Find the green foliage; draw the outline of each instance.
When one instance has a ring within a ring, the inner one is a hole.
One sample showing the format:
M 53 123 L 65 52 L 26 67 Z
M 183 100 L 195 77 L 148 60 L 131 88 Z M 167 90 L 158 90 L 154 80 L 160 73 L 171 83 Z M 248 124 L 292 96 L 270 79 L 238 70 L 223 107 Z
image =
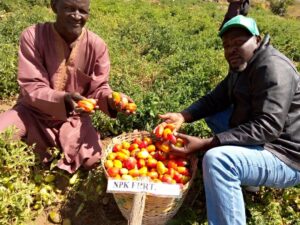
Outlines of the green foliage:
M 16 48 L 10 44 L 2 44 L 4 45 L 0 45 L 0 59 L 1 57 L 0 64 L 0 74 L 4 75 L 0 77 L 0 87 L 2 98 L 8 96 L 9 96 L 13 93 L 16 94 L 18 89 L 16 83 L 16 65 L 17 57 Z
M 110 85 L 114 90 L 124 92 L 133 98 L 138 106 L 137 113 L 129 117 L 119 114 L 115 120 L 97 111 L 92 122 L 103 137 L 112 136 L 137 129 L 150 131 L 160 121 L 156 115 L 170 111 L 180 111 L 213 88 L 226 74 L 227 66 L 223 53 L 221 42 L 216 35 L 227 6 L 201 0 L 174 1 L 170 0 L 153 1 L 139 0 L 127 1 L 119 0 L 91 0 L 91 15 L 87 27 L 102 37 L 108 45 L 111 59 Z M 46 169 L 35 163 L 33 154 L 29 154 L 30 149 L 21 142 L 7 143 L 6 136 L 0 143 L 0 224 L 19 224 L 26 218 L 32 217 L 30 210 L 36 209 L 40 210 L 66 200 L 69 195 L 81 195 L 83 203 L 94 199 L 94 189 L 102 195 L 104 180 L 101 170 L 87 173 L 80 173 L 73 177 L 51 167 Z M 17 52 L 19 36 L 23 29 L 31 24 L 53 20 L 54 16 L 49 7 L 50 0 L 0 0 L 0 99 L 15 95 L 19 92 L 16 80 L 17 68 Z M 282 190 L 263 189 L 258 196 L 247 193 L 245 197 L 250 215 L 248 219 L 249 224 L 266 225 L 277 224 L 299 224 L 299 187 Z M 250 10 L 250 15 L 256 19 L 262 34 L 270 33 L 272 44 L 294 61 L 300 71 L 300 20 L 285 19 L 257 7 Z M 185 207 L 181 219 L 174 220 L 172 224 L 200 224 L 205 224 L 205 207 L 203 203 Z M 192 135 L 206 136 L 211 133 L 203 120 L 184 126 L 184 131 Z M 68 183 L 71 178 L 71 193 L 59 189 L 58 185 L 63 181 Z M 43 178 L 54 176 L 55 180 L 48 182 Z M 7 161 L 11 164 L 13 169 L 7 170 Z M 78 207 L 79 214 L 83 206 Z
M 35 163 L 35 159 L 32 153 L 32 149 L 22 142 L 13 140 L 14 129 L 11 129 L 0 135 L 0 213 L 0 225 L 22 224 L 24 220 L 32 218 L 32 215 L 30 207 L 33 201 L 32 193 L 34 192 L 34 184 L 30 181 L 31 173 L 31 168 Z
M 103 137 L 130 131 L 134 129 L 151 130 L 159 121 L 157 114 L 169 111 L 180 111 L 211 89 L 226 75 L 227 65 L 224 59 L 221 42 L 216 34 L 224 13 L 217 4 L 199 0 L 179 1 L 162 1 L 158 4 L 147 1 L 113 1 L 105 0 L 101 1 L 92 1 L 90 18 L 87 27 L 99 35 L 108 43 L 112 65 L 110 83 L 114 90 L 124 92 L 133 98 L 138 106 L 137 114 L 128 118 L 122 115 L 118 115 L 117 119 L 113 120 L 100 113 L 96 114 L 93 119 L 95 127 L 101 132 Z M 51 10 L 43 0 L 39 2 L 26 0 L 28 1 L 2 1 L 2 9 L 8 11 L 1 16 L 0 31 L 0 73 L 4 75 L 0 77 L 0 98 L 5 98 L 18 93 L 18 87 L 16 82 L 17 64 L 17 49 L 19 35 L 24 28 L 34 23 L 52 20 L 54 16 Z M 283 20 L 256 7 L 251 16 L 257 19 L 262 33 L 270 33 L 273 45 L 279 49 L 300 66 L 300 48 L 299 21 L 293 20 Z M 205 123 L 199 122 L 194 124 L 186 126 L 185 130 L 192 134 L 203 135 L 208 135 Z M 6 10 L 3 5 L 10 5 Z M 26 13 L 30 7 L 30 14 Z M 268 23 L 270 19 L 274 23 Z
M 136 129 L 150 130 L 158 121 L 157 114 L 169 111 L 181 111 L 195 100 L 206 93 L 212 88 L 226 75 L 227 66 L 223 56 L 221 42 L 216 33 L 222 17 L 215 4 L 198 1 L 185 2 L 184 7 L 181 1 L 162 1 L 158 4 L 152 4 L 148 2 L 136 1 L 132 2 L 116 1 L 102 1 L 97 4 L 92 5 L 92 13 L 89 28 L 99 34 L 109 44 L 112 64 L 111 78 L 110 82 L 113 89 L 127 93 L 135 100 L 139 108 L 135 116 L 127 118 L 121 115 L 115 120 L 104 119 L 98 115 L 94 118 L 95 125 L 104 136 L 110 134 L 114 135 Z M 299 22 L 294 20 L 282 20 L 268 12 L 263 13 L 257 8 L 252 17 L 258 18 L 262 33 L 271 33 L 272 43 L 294 61 L 299 62 L 300 37 L 299 32 Z M 207 135 L 207 131 L 203 121 L 192 125 L 188 125 L 185 129 L 192 134 Z M 267 23 L 266 16 L 277 23 Z M 97 21 L 101 21 L 100 25 Z
M 15 96 L 18 92 L 18 86 L 16 81 L 17 75 L 17 58 L 19 37 L 23 29 L 35 23 L 50 20 L 53 16 L 49 9 L 44 7 L 38 6 L 39 5 L 30 7 L 30 15 L 28 12 L 29 6 L 22 1 L 0 1 L 0 67 L 0 100 L 10 96 Z M 7 4 L 19 4 L 19 6 L 13 9 L 14 13 L 8 12 L 1 12 L 1 4 Z M 20 5 L 25 7 L 19 7 Z
M 226 70 L 226 63 L 220 69 L 218 61 L 222 57 L 220 41 L 212 28 L 213 26 L 217 31 L 217 25 L 211 17 L 211 13 L 200 13 L 208 8 L 216 11 L 212 4 L 206 5 L 202 8 L 195 6 L 190 13 L 182 9 L 182 4 L 161 3 L 164 6 L 138 1 L 130 4 L 119 1 L 104 1 L 102 5 L 97 5 L 98 10 L 94 9 L 89 26 L 92 29 L 106 40 L 110 48 L 112 63 L 111 82 L 111 86 L 116 90 L 121 91 L 129 95 L 135 100 L 139 107 L 136 115 L 129 118 L 119 115 L 117 121 L 104 122 L 112 133 L 116 134 L 134 129 L 141 129 L 148 130 L 154 127 L 158 122 L 157 114 L 169 111 L 176 111 L 181 110 L 213 87 L 217 80 L 221 79 Z M 105 130 L 98 126 L 101 116 L 96 115 L 94 119 L 96 127 L 104 134 Z M 100 26 L 94 26 L 93 20 L 96 16 L 101 22 Z M 210 57 L 219 58 L 212 61 Z M 105 36 L 111 32 L 115 34 Z M 107 23 L 113 25 L 107 27 Z M 201 131 L 199 125 L 197 131 Z M 190 1 L 196 3 L 198 1 Z
M 283 225 L 281 224 L 294 225 L 299 225 L 300 223 L 299 215 L 300 209 L 300 191 L 299 187 L 288 188 L 284 189 L 273 189 L 262 187 L 259 193 L 256 194 L 246 193 L 245 198 L 246 206 L 250 213 L 248 220 L 249 225 L 266 224 Z
M 15 129 L 11 128 L 0 135 L 0 225 L 22 225 L 29 221 L 34 219 L 37 215 L 48 207 L 50 208 L 63 202 L 66 203 L 68 199 L 78 195 L 84 203 L 88 201 L 96 201 L 99 197 L 105 193 L 105 180 L 104 173 L 100 167 L 90 171 L 77 171 L 73 176 L 61 170 L 56 167 L 57 161 L 60 157 L 60 152 L 57 148 L 49 149 L 54 157 L 50 167 L 43 165 L 35 156 L 33 151 L 34 146 L 30 147 L 21 141 L 14 140 Z
M 13 12 L 19 10 L 21 7 L 24 11 L 24 8 L 29 9 L 34 6 L 38 6 L 36 5 L 43 6 L 49 6 L 50 4 L 50 0 L 13 0 L 15 1 L 9 0 L 1 0 L 0 3 L 0 10 L 3 10 L 7 12 Z

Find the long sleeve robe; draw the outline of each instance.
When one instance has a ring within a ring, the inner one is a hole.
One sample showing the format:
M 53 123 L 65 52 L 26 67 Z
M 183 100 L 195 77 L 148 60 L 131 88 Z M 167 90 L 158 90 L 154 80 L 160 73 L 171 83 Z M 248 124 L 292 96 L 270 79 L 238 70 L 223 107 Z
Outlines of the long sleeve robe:
M 99 135 L 93 127 L 89 116 L 83 116 L 75 115 L 68 118 L 64 102 L 64 98 L 65 92 L 77 92 L 86 97 L 98 99 L 99 108 L 105 113 L 111 116 L 108 106 L 107 97 L 112 91 L 108 83 L 110 67 L 110 63 L 107 46 L 101 38 L 87 29 L 83 29 L 82 35 L 69 46 L 56 31 L 52 23 L 46 23 L 32 26 L 23 31 L 20 40 L 18 70 L 18 82 L 20 86 L 20 97 L 16 106 L 10 111 L 0 115 L 0 128 L 10 124 L 21 124 L 26 130 L 23 137 L 29 144 L 36 144 L 36 151 L 40 154 L 42 161 L 47 162 L 52 156 L 47 152 L 47 148 L 56 146 L 60 148 L 64 154 L 64 158 L 60 160 L 58 166 L 63 169 L 71 173 L 76 170 L 87 161 L 94 163 L 100 159 L 101 149 L 101 145 L 99 139 Z

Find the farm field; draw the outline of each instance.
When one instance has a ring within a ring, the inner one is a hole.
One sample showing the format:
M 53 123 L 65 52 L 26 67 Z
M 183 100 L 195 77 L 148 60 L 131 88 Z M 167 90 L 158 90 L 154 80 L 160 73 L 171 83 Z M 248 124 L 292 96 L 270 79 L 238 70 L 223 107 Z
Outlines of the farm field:
M 134 99 L 138 106 L 137 114 L 129 117 L 119 115 L 114 121 L 98 111 L 93 117 L 94 126 L 100 133 L 106 146 L 114 137 L 122 133 L 137 130 L 151 131 L 160 121 L 156 115 L 170 111 L 180 111 L 209 91 L 226 76 L 227 66 L 223 53 L 221 41 L 216 34 L 227 8 L 227 1 L 183 0 L 91 0 L 91 15 L 87 27 L 105 40 L 109 49 L 111 62 L 110 85 L 114 90 L 126 93 Z M 23 143 L 8 143 L 8 135 L 0 137 L 0 225 L 53 225 L 48 219 L 50 211 L 58 212 L 65 220 L 70 219 L 72 225 L 124 225 L 128 222 L 123 218 L 111 194 L 105 193 L 106 180 L 100 167 L 90 172 L 80 171 L 74 175 L 66 174 L 56 169 L 54 163 L 45 167 L 41 165 L 28 146 Z M 0 112 L 7 110 L 16 102 L 18 87 L 16 80 L 17 64 L 17 53 L 19 36 L 23 29 L 32 24 L 55 20 L 49 5 L 50 0 L 0 0 Z M 248 225 L 300 225 L 300 186 L 282 190 L 262 187 L 258 193 L 245 192 Z M 299 72 L 300 70 L 300 1 L 296 0 L 293 5 L 288 6 L 286 16 L 279 16 L 272 13 L 265 1 L 255 0 L 249 15 L 256 19 L 262 34 L 269 33 L 273 45 L 293 60 Z M 205 202 L 200 170 L 192 187 L 180 210 L 167 225 L 206 225 Z M 183 127 L 184 132 L 199 136 L 210 136 L 211 132 L 203 120 Z M 53 175 L 56 178 L 48 183 L 44 179 Z M 12 162 L 8 170 L 2 162 Z M 46 190 L 47 196 L 42 194 Z M 11 198 L 6 197 L 8 192 Z

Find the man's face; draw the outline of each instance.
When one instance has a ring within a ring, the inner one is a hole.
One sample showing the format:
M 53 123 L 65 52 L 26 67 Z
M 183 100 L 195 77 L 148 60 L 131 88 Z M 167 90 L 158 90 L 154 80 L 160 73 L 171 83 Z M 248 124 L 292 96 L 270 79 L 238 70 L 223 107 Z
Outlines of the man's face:
M 247 66 L 248 61 L 251 59 L 254 54 L 254 52 L 257 48 L 259 46 L 259 42 L 260 38 L 252 35 L 244 29 L 242 28 L 232 28 L 223 34 L 222 38 L 224 50 L 224 54 L 226 59 L 229 64 L 230 68 L 235 71 L 243 71 Z
M 55 26 L 58 31 L 63 38 L 69 43 L 75 41 L 79 37 L 85 24 L 88 19 L 89 15 L 89 10 L 90 0 L 53 0 L 52 9 L 57 14 Z

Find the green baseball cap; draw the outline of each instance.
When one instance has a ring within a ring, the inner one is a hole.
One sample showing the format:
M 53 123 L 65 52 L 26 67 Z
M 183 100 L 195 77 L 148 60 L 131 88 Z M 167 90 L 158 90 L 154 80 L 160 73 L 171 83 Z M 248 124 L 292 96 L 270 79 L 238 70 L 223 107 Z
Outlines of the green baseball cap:
M 243 28 L 250 32 L 253 35 L 257 36 L 259 35 L 259 31 L 256 23 L 254 19 L 249 17 L 246 17 L 242 15 L 237 15 L 239 16 L 236 16 L 231 19 L 224 24 L 219 32 L 218 36 L 221 37 L 225 32 L 234 27 L 238 27 Z

